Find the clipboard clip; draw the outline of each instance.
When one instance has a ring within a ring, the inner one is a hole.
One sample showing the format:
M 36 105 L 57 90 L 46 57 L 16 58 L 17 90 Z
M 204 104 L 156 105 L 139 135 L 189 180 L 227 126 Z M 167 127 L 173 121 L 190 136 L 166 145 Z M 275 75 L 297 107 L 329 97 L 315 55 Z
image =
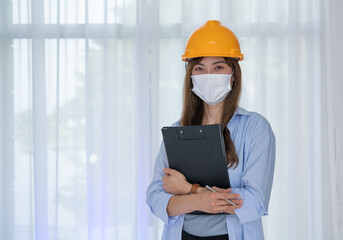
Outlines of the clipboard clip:
M 206 132 L 204 128 L 203 127 L 195 128 L 185 128 L 185 129 L 181 127 L 182 128 L 175 129 L 176 133 L 178 139 L 183 140 L 188 140 L 201 139 L 205 139 L 206 137 Z

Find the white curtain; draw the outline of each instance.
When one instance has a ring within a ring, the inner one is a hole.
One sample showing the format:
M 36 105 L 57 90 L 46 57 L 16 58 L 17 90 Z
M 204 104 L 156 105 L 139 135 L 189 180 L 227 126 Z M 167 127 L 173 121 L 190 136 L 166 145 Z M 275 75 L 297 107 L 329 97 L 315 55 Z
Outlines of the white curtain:
M 322 105 L 324 117 L 322 130 L 323 134 L 323 143 L 324 154 L 322 160 L 324 164 L 323 171 L 323 200 L 326 204 L 323 204 L 323 217 L 324 229 L 327 229 L 326 234 L 333 239 L 343 239 L 343 187 L 341 183 L 343 182 L 343 164 L 342 160 L 343 152 L 343 110 L 342 106 L 343 100 L 343 96 L 342 92 L 343 88 L 343 73 L 341 65 L 342 64 L 343 48 L 342 44 L 343 40 L 342 16 L 343 8 L 343 1 L 336 0 L 327 2 L 326 15 L 326 31 L 325 35 L 327 39 L 325 47 L 326 51 L 326 66 L 322 66 L 326 71 L 326 75 L 322 78 L 327 81 L 323 81 L 322 86 L 323 95 L 326 96 L 323 100 Z
M 342 128 L 337 127 L 342 119 L 342 113 L 336 101 L 342 100 L 341 85 L 336 79 L 342 76 L 336 47 L 342 48 L 336 38 L 342 39 L 342 34 L 337 34 L 343 8 L 339 1 L 302 0 L 252 0 L 244 1 L 222 0 L 81 0 L 1 0 L 0 9 L 0 239 L 38 239 L 106 240 L 111 239 L 160 239 L 163 224 L 151 214 L 145 203 L 145 190 L 151 178 L 154 161 L 161 139 L 160 128 L 173 123 L 180 117 L 184 68 L 181 58 L 187 38 L 194 29 L 210 19 L 218 19 L 238 36 L 245 59 L 241 64 L 243 75 L 242 107 L 262 114 L 270 121 L 277 139 L 277 155 L 273 189 L 268 217 L 264 217 L 265 239 L 342 239 L 343 234 L 341 173 L 342 165 L 338 160 L 342 153 Z

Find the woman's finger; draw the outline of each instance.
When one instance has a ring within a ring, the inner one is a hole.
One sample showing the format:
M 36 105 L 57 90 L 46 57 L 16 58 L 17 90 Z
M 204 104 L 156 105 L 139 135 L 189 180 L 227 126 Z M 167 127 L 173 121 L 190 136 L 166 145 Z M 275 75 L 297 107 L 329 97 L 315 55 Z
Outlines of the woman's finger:
M 218 206 L 228 206 L 236 208 L 235 207 L 235 206 L 228 202 L 224 200 L 220 200 L 217 202 Z M 241 205 L 243 204 L 243 200 L 241 199 L 237 199 L 235 200 L 231 200 L 229 201 L 233 202 L 236 206 Z
M 230 201 L 237 205 L 243 204 L 243 200 L 241 199 L 231 199 Z
M 162 170 L 164 173 L 168 173 L 168 175 L 171 169 L 169 168 L 165 168 Z
M 231 204 L 229 204 L 225 201 L 221 202 L 221 204 L 216 207 L 217 210 L 220 209 L 220 211 L 227 212 L 225 213 L 235 214 L 233 210 L 240 208 L 243 206 L 242 202 L 237 201 L 236 199 L 235 202 L 234 202 L 236 206 L 235 206 Z
M 229 193 L 225 192 L 226 193 L 218 193 L 217 197 L 220 199 L 231 199 L 229 200 L 233 199 L 237 199 L 241 197 L 239 196 L 241 195 L 233 193 Z
M 176 175 L 181 173 L 177 171 L 177 170 L 169 168 L 165 168 L 164 167 L 163 172 L 170 175 Z
M 223 192 L 221 193 L 227 192 L 231 192 L 231 188 L 225 189 L 217 187 L 213 186 L 215 187 L 211 187 L 218 192 Z

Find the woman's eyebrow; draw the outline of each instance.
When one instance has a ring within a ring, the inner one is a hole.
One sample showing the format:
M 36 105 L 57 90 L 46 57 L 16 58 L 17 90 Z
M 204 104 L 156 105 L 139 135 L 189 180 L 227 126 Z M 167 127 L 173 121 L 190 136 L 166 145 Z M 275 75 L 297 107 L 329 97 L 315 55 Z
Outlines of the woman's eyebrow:
M 198 65 L 205 66 L 205 65 L 201 63 L 197 63 L 196 65 Z
M 213 65 L 220 63 L 228 64 L 224 61 L 216 61 L 218 62 L 214 62 Z

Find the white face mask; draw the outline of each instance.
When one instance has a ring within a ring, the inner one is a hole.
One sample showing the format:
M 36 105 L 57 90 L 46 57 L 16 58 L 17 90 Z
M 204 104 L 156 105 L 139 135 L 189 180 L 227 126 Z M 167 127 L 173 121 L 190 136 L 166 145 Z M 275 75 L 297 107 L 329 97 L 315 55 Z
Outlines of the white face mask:
M 230 93 L 231 89 L 230 79 L 233 73 L 231 74 L 207 74 L 197 75 L 191 76 L 193 84 L 193 88 L 192 91 L 205 102 L 210 105 L 215 105 L 219 103 L 224 100 L 226 96 Z

